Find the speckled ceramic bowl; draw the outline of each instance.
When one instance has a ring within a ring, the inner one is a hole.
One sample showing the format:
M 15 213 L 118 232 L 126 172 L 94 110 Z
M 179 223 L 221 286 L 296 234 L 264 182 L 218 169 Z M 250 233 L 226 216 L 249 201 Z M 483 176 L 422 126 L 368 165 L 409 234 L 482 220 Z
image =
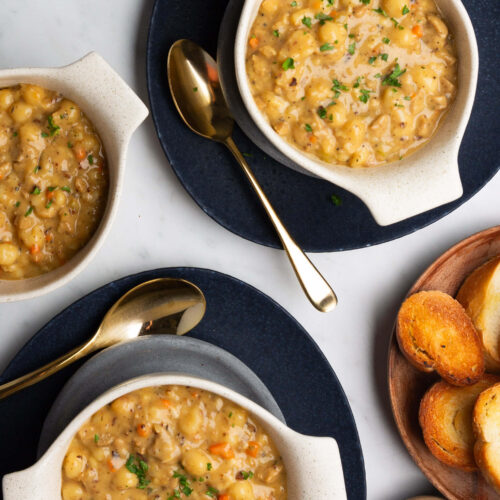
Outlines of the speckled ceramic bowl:
M 37 277 L 20 280 L 0 280 L 0 302 L 5 302 L 31 298 L 49 292 L 71 280 L 87 265 L 97 252 L 107 235 L 116 212 L 122 188 L 127 150 L 131 135 L 148 115 L 148 109 L 114 70 L 96 53 L 91 53 L 74 63 L 61 68 L 33 68 L 0 70 L 0 88 L 21 83 L 33 83 L 61 93 L 78 104 L 94 124 L 103 143 L 107 155 L 109 172 L 109 185 L 107 206 L 99 226 L 92 238 L 78 253 L 63 266 Z
M 110 389 L 88 406 L 70 423 L 36 464 L 26 470 L 7 475 L 3 480 L 3 490 L 4 500 L 24 500 L 28 499 L 47 500 L 55 500 L 61 498 L 61 473 L 62 463 L 68 447 L 74 435 L 88 418 L 102 407 L 119 396 L 144 387 L 163 385 L 181 385 L 199 388 L 215 393 L 234 402 L 247 410 L 259 419 L 279 449 L 287 471 L 288 500 L 317 499 L 342 500 L 347 498 L 338 446 L 334 438 L 304 436 L 293 431 L 270 413 L 253 402 L 228 388 L 201 378 L 186 375 L 172 374 L 154 374 L 136 378 Z
M 245 106 L 257 126 L 275 147 L 291 161 L 310 172 L 352 192 L 366 204 L 378 224 L 387 226 L 457 199 L 463 194 L 458 165 L 458 151 L 471 111 L 476 89 L 478 70 L 478 50 L 474 31 L 468 14 L 460 0 L 435 0 L 454 35 L 459 59 L 458 70 L 458 90 L 455 102 L 444 118 L 438 130 L 427 144 L 403 160 L 372 168 L 354 168 L 326 163 L 293 147 L 276 133 L 256 106 L 247 79 L 245 64 L 248 37 L 262 0 L 246 0 L 242 11 L 235 42 L 235 66 L 238 85 Z

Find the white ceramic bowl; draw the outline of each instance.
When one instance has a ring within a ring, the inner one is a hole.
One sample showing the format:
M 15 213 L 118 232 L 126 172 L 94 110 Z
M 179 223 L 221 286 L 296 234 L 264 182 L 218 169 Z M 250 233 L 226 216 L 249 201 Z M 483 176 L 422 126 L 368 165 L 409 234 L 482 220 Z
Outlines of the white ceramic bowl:
M 86 420 L 98 410 L 119 396 L 144 387 L 164 385 L 181 385 L 199 388 L 217 394 L 234 402 L 244 408 L 257 417 L 278 447 L 287 470 L 288 500 L 319 499 L 338 500 L 347 498 L 338 446 L 334 439 L 326 437 L 312 437 L 301 435 L 290 429 L 270 413 L 248 399 L 225 387 L 210 381 L 192 376 L 166 373 L 142 376 L 121 384 L 106 392 L 87 407 L 71 422 L 37 463 L 26 470 L 6 475 L 3 480 L 3 490 L 4 500 L 56 500 L 61 498 L 61 473 L 62 463 L 68 447 L 73 437 Z
M 0 88 L 21 83 L 33 83 L 61 93 L 78 104 L 93 123 L 102 141 L 108 159 L 109 179 L 108 199 L 105 212 L 97 230 L 89 242 L 71 259 L 63 266 L 37 277 L 20 280 L 0 280 L 0 303 L 31 298 L 49 292 L 71 280 L 88 264 L 100 247 L 109 231 L 111 224 L 116 212 L 122 188 L 127 148 L 131 135 L 148 115 L 148 109 L 114 70 L 98 54 L 93 52 L 72 64 L 61 68 L 33 68 L 0 70 Z
M 458 89 L 456 99 L 436 133 L 427 144 L 405 159 L 385 165 L 371 168 L 354 168 L 326 163 L 293 147 L 276 133 L 257 107 L 251 93 L 246 73 L 245 58 L 249 34 L 262 0 L 246 0 L 244 5 L 237 32 L 235 46 L 235 57 L 236 75 L 241 96 L 253 120 L 274 146 L 286 156 L 305 169 L 351 192 L 364 201 L 378 224 L 389 225 L 421 213 L 459 198 L 463 192 L 458 166 L 458 151 L 470 114 L 475 94 L 478 70 L 478 51 L 474 31 L 466 10 L 460 0 L 435 0 L 454 36 L 458 54 Z

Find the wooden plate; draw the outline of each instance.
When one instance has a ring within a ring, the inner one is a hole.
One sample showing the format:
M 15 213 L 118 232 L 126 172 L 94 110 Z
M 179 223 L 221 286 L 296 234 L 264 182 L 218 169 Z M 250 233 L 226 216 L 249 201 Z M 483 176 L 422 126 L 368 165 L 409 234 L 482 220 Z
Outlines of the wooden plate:
M 491 500 L 500 498 L 478 473 L 461 471 L 443 464 L 435 458 L 426 447 L 418 421 L 418 413 L 420 401 L 427 388 L 439 378 L 436 374 L 428 374 L 417 371 L 404 357 L 399 350 L 394 329 L 389 348 L 388 369 L 389 389 L 392 409 L 396 424 L 403 440 L 411 456 L 433 485 L 448 498 L 454 500 Z M 494 256 L 500 254 L 500 225 L 471 236 L 451 248 L 435 261 L 421 276 L 409 291 L 408 295 L 424 290 L 440 290 L 454 296 L 465 278 L 476 268 Z

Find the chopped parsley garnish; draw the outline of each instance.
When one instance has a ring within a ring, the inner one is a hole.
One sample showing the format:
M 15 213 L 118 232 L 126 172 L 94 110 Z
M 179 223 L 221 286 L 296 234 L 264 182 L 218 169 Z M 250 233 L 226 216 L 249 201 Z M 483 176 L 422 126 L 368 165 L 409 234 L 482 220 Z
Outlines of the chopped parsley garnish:
M 57 188 L 58 187 L 51 186 L 49 188 L 48 186 L 48 191 L 51 192 L 55 191 Z
M 402 30 L 405 28 L 399 24 L 399 23 L 395 18 L 391 17 L 390 19 L 394 24 L 394 26 L 401 30 Z
M 68 186 L 64 186 L 60 188 L 60 189 L 69 193 L 70 192 L 71 192 L 70 188 Z
M 59 133 L 60 129 L 60 127 L 55 124 L 54 123 L 53 118 L 54 117 L 50 116 L 48 118 L 48 124 L 49 128 L 50 136 L 53 136 Z
M 376 9 L 372 9 L 372 11 L 377 13 L 385 17 L 389 17 L 387 13 L 381 8 L 380 7 Z
M 334 194 L 331 195 L 331 200 L 335 206 L 340 206 L 342 203 L 342 201 L 340 197 Z
M 32 194 L 37 195 L 39 195 L 41 192 L 40 188 L 37 186 L 35 186 L 32 192 Z
M 231 418 L 233 414 L 233 412 L 231 412 L 228 414 L 229 418 Z
M 42 132 L 41 135 L 43 138 L 47 138 L 49 135 L 48 133 L 44 132 Z
M 371 56 L 373 57 L 370 57 L 368 61 L 370 63 L 368 64 L 373 64 L 377 58 L 376 56 Z
M 408 101 L 412 100 L 411 99 L 411 97 L 409 96 L 405 96 L 404 99 Z
M 342 84 L 336 79 L 334 79 L 333 82 L 333 86 L 331 90 L 334 91 L 334 98 L 337 99 L 340 95 L 341 92 L 339 91 L 348 91 L 349 89 L 348 87 Z
M 326 21 L 332 21 L 333 19 L 332 17 L 322 12 L 320 12 L 315 15 L 315 18 L 319 20 L 321 25 L 325 24 Z
M 98 443 L 98 442 L 100 438 L 98 434 L 95 434 L 94 437 L 94 442 L 97 443 Z
M 334 46 L 329 43 L 326 43 L 320 46 L 320 51 L 322 52 L 332 50 L 334 49 Z
M 329 5 L 333 5 L 334 4 L 334 0 L 327 0 L 327 2 Z
M 388 53 L 382 53 L 384 54 L 380 54 L 382 55 L 380 56 L 383 61 L 387 61 L 388 59 Z
M 308 132 L 312 132 L 313 130 L 311 126 L 311 125 L 306 123 L 305 126 L 305 130 Z
M 302 19 L 302 24 L 303 24 L 309 28 L 313 27 L 312 26 L 312 21 L 310 17 L 306 16 L 305 15 Z
M 360 84 L 361 77 L 357 77 L 357 78 L 354 84 L 353 83 L 353 88 L 357 88 L 361 85 Z
M 346 22 L 343 26 L 346 31 L 348 31 L 348 25 Z
M 73 144 L 70 142 L 67 143 L 68 148 L 73 148 Z
M 18 133 L 16 130 L 14 133 L 13 131 L 13 137 L 17 137 Z
M 87 159 L 88 159 L 89 164 L 92 165 L 94 164 L 94 160 L 93 155 L 88 155 Z
M 366 5 L 370 4 L 370 1 L 372 0 L 360 0 L 361 2 L 362 3 Z
M 293 69 L 295 68 L 294 63 L 294 59 L 290 57 L 289 57 L 285 59 L 282 64 L 282 67 L 284 70 Z
M 213 470 L 212 469 L 212 465 L 211 463 L 207 463 L 206 465 L 207 467 L 207 471 Z
M 40 166 L 36 166 L 34 169 L 34 173 L 37 173 L 41 168 Z
M 135 457 L 134 455 L 130 455 L 125 465 L 128 471 L 136 475 L 139 481 L 137 487 L 139 489 L 145 489 L 150 482 L 151 481 L 146 478 L 146 474 L 148 470 L 148 466 L 147 463 L 140 459 Z
M 179 480 L 179 490 L 185 495 L 189 497 L 193 490 L 190 486 L 190 484 L 187 478 L 184 474 L 181 474 L 176 471 L 174 471 L 173 476 L 174 478 L 178 478 Z
M 359 100 L 364 103 L 367 103 L 370 97 L 369 93 L 373 92 L 373 91 L 366 89 L 361 89 L 360 91 L 361 95 L 359 96 Z
M 20 206 L 20 201 L 17 201 L 15 204 L 15 206 L 16 208 Z
M 349 45 L 348 50 L 349 54 L 353 55 L 355 51 L 356 45 L 356 43 L 354 42 Z
M 46 203 L 45 208 L 49 209 L 51 206 L 53 202 L 53 200 L 49 200 L 47 204 Z
M 280 34 L 278 30 L 273 30 L 273 35 L 278 38 L 279 38 Z
M 376 78 L 380 78 L 382 75 L 379 73 L 378 73 L 373 76 Z
M 318 106 L 317 112 L 318 116 L 322 119 L 324 119 L 325 118 L 327 114 L 327 110 L 322 106 L 320 106 L 319 108 Z
M 410 10 L 406 4 L 405 4 L 402 10 L 402 15 L 406 15 L 407 14 L 411 11 Z
M 296 7 L 297 5 L 297 1 L 293 0 L 295 1 L 292 1 L 290 5 L 293 7 Z
M 198 92 L 198 87 L 193 87 L 193 92 Z
M 386 37 L 385 37 L 382 39 L 383 43 L 388 44 L 390 43 L 390 39 Z
M 356 38 L 355 37 L 355 35 L 353 34 L 349 34 L 348 37 L 352 39 Z
M 24 216 L 27 217 L 33 212 L 33 208 L 31 205 L 25 213 Z
M 240 474 L 243 480 L 247 480 L 252 478 L 254 475 L 255 474 L 251 471 L 240 471 Z
M 399 63 L 396 63 L 396 64 L 392 72 L 392 73 L 385 77 L 383 81 L 382 82 L 383 85 L 389 85 L 395 87 L 401 87 L 401 84 L 398 79 L 401 76 L 406 72 L 406 69 L 402 70 L 399 65 Z
M 217 489 L 212 487 L 208 487 L 207 492 L 206 490 L 205 495 L 210 496 L 208 497 L 214 498 L 218 495 L 218 491 Z

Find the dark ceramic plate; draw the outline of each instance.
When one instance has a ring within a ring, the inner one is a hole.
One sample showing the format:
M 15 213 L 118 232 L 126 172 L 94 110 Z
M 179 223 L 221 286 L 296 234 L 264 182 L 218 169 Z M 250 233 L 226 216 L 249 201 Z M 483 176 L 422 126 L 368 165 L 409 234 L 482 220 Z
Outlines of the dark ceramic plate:
M 311 177 L 287 168 L 266 155 L 236 127 L 235 140 L 243 152 L 250 155 L 249 162 L 274 206 L 291 233 L 305 250 L 314 252 L 335 251 L 364 247 L 388 241 L 413 232 L 439 219 L 465 202 L 489 181 L 500 166 L 500 152 L 496 138 L 500 125 L 497 52 L 494 48 L 500 45 L 500 31 L 497 25 L 500 14 L 500 2 L 496 0 L 463 0 L 475 27 L 480 53 L 480 66 L 477 96 L 470 122 L 463 141 L 459 157 L 460 171 L 465 194 L 458 200 L 393 225 L 384 227 L 377 225 L 366 207 L 357 197 L 323 180 Z M 218 31 L 228 2 L 234 19 L 234 11 L 241 7 L 243 0 L 189 0 L 189 6 L 182 0 L 157 0 L 152 12 L 147 51 L 147 80 L 152 114 L 160 142 L 169 161 L 183 186 L 203 210 L 216 221 L 234 233 L 257 243 L 278 248 L 280 243 L 262 208 L 229 152 L 222 146 L 196 136 L 181 121 L 169 96 L 166 78 L 166 61 L 169 48 L 176 39 L 189 38 L 202 45 L 215 57 L 217 50 Z M 342 206 L 335 206 L 331 200 L 332 193 L 342 198 Z
M 80 344 L 94 332 L 107 310 L 124 293 L 132 287 L 144 281 L 160 277 L 181 277 L 191 281 L 202 289 L 207 299 L 207 311 L 203 320 L 188 336 L 214 344 L 237 357 L 253 371 L 267 387 L 280 408 L 289 426 L 299 432 L 310 435 L 335 437 L 339 446 L 349 500 L 362 500 L 366 498 L 366 488 L 363 458 L 355 423 L 347 399 L 337 378 L 328 362 L 310 336 L 287 312 L 271 299 L 254 288 L 238 280 L 213 271 L 191 268 L 170 268 L 150 271 L 120 279 L 93 292 L 71 305 L 42 328 L 19 352 L 0 378 L 0 384 L 36 368 Z M 3 451 L 0 455 L 0 477 L 9 472 L 26 468 L 35 462 L 38 442 L 43 421 L 61 388 L 82 363 L 78 363 L 40 383 L 0 402 L 0 444 Z

